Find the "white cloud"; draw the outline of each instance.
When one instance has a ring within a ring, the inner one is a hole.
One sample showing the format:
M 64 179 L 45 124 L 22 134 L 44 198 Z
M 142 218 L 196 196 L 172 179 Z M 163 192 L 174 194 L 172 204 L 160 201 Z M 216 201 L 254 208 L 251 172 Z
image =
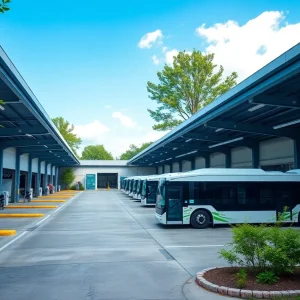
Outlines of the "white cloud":
M 82 125 L 75 125 L 74 128 L 74 133 L 78 135 L 82 140 L 83 144 L 90 143 L 102 143 L 104 139 L 104 135 L 109 131 L 109 128 L 105 125 L 104 125 L 97 120 L 95 120 L 90 123 Z
M 153 55 L 152 58 L 153 62 L 155 65 L 159 65 L 160 61 L 158 57 L 155 55 Z
M 104 107 L 108 109 L 112 108 L 112 106 L 110 105 L 105 105 Z
M 163 36 L 162 31 L 158 29 L 159 30 L 153 31 L 155 32 L 150 32 L 144 35 L 141 39 L 138 45 L 140 49 L 141 48 L 151 48 L 153 45 L 155 43 L 163 38 Z
M 134 128 L 136 127 L 136 123 L 129 117 L 125 115 L 120 112 L 113 112 L 112 117 L 120 120 L 121 124 L 125 126 L 126 127 L 130 128 Z
M 300 23 L 294 24 L 283 23 L 285 16 L 283 12 L 275 11 L 266 11 L 257 17 L 248 21 L 245 25 L 239 25 L 236 21 L 230 20 L 225 23 L 219 23 L 207 28 L 205 24 L 196 29 L 197 34 L 208 42 L 206 52 L 215 53 L 215 62 L 224 66 L 226 76 L 233 71 L 237 72 L 239 76 L 239 81 L 243 80 L 293 46 L 300 42 Z
M 167 51 L 168 47 L 164 46 L 162 49 L 163 52 L 165 53 Z
M 168 51 L 165 53 L 165 57 L 166 63 L 170 65 L 171 64 L 173 63 L 174 57 L 175 56 L 177 56 L 179 52 L 177 49 L 173 49 L 173 50 Z

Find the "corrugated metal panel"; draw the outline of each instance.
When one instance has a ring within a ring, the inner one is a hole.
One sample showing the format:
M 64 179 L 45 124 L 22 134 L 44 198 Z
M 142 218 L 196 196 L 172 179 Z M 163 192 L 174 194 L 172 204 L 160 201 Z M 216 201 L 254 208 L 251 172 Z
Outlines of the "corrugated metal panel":
M 170 173 L 170 166 L 169 165 L 165 165 L 165 173 Z
M 162 174 L 163 173 L 162 166 L 159 166 L 158 169 L 158 174 Z

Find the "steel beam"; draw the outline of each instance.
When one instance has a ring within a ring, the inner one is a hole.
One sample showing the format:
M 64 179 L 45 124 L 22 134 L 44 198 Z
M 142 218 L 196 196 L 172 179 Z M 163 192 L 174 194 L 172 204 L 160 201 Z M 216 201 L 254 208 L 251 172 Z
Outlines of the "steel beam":
M 287 137 L 291 138 L 295 137 L 295 135 L 291 130 L 285 129 L 280 129 L 274 130 L 273 127 L 267 126 L 258 125 L 242 123 L 225 122 L 221 121 L 210 121 L 205 124 L 206 127 L 215 128 L 222 128 L 228 130 L 239 132 L 242 132 L 254 134 L 258 134 L 271 136 L 280 137 Z
M 51 152 L 55 153 L 59 153 L 63 152 L 66 153 L 66 151 L 62 149 L 63 148 L 59 145 L 50 145 L 52 146 L 48 146 L 48 148 L 47 148 L 43 146 L 24 147 L 20 147 L 20 152 L 23 153 L 29 153 L 53 151 Z M 1 142 L 0 140 L 0 144 L 1 146 Z
M 38 167 L 37 180 L 36 191 L 36 195 L 39 196 L 39 189 L 41 186 L 41 166 L 42 160 L 40 159 L 38 159 Z
M 259 149 L 259 145 L 258 143 L 252 146 L 254 147 L 251 147 L 252 155 L 252 167 L 255 168 L 259 168 L 260 164 L 260 156 Z
M 27 185 L 25 190 L 28 191 L 30 191 L 32 183 L 32 161 L 33 159 L 31 154 L 29 154 L 28 157 L 28 172 Z
M 15 128 L 0 128 L 0 137 L 4 137 L 19 136 L 26 136 L 26 134 L 34 135 L 37 134 L 47 134 L 48 132 L 44 127 L 38 126 L 33 127 L 27 126 L 21 126 L 23 127 Z
M 57 145 L 57 142 L 53 141 L 49 141 L 37 140 L 27 139 L 29 140 L 11 140 L 9 141 L 5 140 L 0 140 L 0 146 L 1 148 L 18 147 L 23 147 L 38 146 L 36 145 L 40 146 L 47 145 L 45 146 L 52 145 Z
M 300 109 L 300 98 L 296 96 L 273 95 L 259 95 L 252 98 L 254 99 L 249 100 L 249 103 L 254 104 L 262 104 L 272 106 L 288 108 L 293 108 Z
M 2 191 L 3 185 L 3 149 L 0 149 L 0 191 Z
M 20 150 L 16 149 L 16 159 L 15 174 L 14 191 L 14 202 L 18 203 L 19 201 L 19 195 L 20 177 L 20 156 L 19 151 Z
M 294 168 L 296 169 L 300 169 L 300 138 L 294 140 Z

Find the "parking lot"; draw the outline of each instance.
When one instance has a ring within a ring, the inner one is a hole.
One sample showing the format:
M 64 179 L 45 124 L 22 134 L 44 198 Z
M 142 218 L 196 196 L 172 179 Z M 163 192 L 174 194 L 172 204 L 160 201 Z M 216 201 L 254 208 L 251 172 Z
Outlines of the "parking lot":
M 217 255 L 221 246 L 230 241 L 231 234 L 229 228 L 198 230 L 187 227 L 164 227 L 156 222 L 153 208 L 144 207 L 121 192 L 112 191 L 86 191 L 65 203 L 61 209 L 40 219 L 33 220 L 17 219 L 0 219 L 0 228 L 15 228 L 18 232 L 17 236 L 1 238 L 0 253 L 0 299 L 79 299 L 118 299 L 122 300 L 137 299 L 170 299 L 175 300 L 192 299 L 227 299 L 205 291 L 195 285 L 192 277 L 200 270 L 207 267 L 225 264 Z

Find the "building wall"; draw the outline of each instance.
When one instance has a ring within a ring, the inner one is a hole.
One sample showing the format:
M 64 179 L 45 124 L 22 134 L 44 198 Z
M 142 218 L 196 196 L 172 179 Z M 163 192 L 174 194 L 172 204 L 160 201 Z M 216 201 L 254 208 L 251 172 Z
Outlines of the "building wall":
M 231 154 L 231 167 L 234 168 L 251 168 L 252 166 L 252 150 L 249 148 L 245 147 L 242 147 L 238 148 L 232 149 Z
M 163 172 L 162 166 L 159 166 L 158 169 L 158 174 L 162 174 Z
M 165 165 L 165 173 L 170 173 L 170 166 L 169 165 Z
M 225 168 L 226 164 L 225 163 L 225 155 L 222 153 L 214 153 L 210 155 L 210 167 L 213 168 Z
M 37 173 L 38 173 L 38 158 L 34 159 L 32 161 L 32 172 Z
M 191 171 L 191 166 L 192 168 L 191 163 L 192 162 L 185 160 L 183 161 L 182 162 L 182 170 L 183 172 L 190 171 Z
M 294 144 L 293 140 L 286 138 L 279 138 L 281 139 L 277 139 L 260 143 L 259 152 L 260 150 L 260 165 L 263 166 L 272 165 L 289 164 L 293 164 L 294 162 Z
M 29 163 L 29 159 L 28 154 L 23 154 L 25 155 L 21 155 L 20 158 L 20 170 L 23 171 L 28 171 Z
M 195 167 L 196 169 L 205 168 L 205 158 L 201 157 L 196 157 L 195 163 Z
M 41 163 L 41 174 L 45 174 L 45 161 L 44 161 L 42 162 Z
M 78 181 L 82 182 L 84 185 L 85 181 L 85 175 L 88 174 L 109 173 L 117 173 L 118 175 L 118 188 L 120 188 L 119 183 L 120 185 L 120 177 L 126 177 L 142 175 L 151 175 L 156 174 L 156 169 L 152 167 L 131 167 L 127 166 L 123 167 L 91 167 L 85 166 L 87 167 L 73 167 L 74 172 L 76 177 L 74 183 Z M 61 175 L 64 169 L 63 168 L 59 171 Z
M 173 165 L 173 174 L 175 172 L 179 172 L 179 163 L 178 162 L 174 162 Z
M 8 148 L 3 151 L 3 167 L 8 169 L 12 169 L 15 170 L 16 164 L 16 149 L 14 148 Z

